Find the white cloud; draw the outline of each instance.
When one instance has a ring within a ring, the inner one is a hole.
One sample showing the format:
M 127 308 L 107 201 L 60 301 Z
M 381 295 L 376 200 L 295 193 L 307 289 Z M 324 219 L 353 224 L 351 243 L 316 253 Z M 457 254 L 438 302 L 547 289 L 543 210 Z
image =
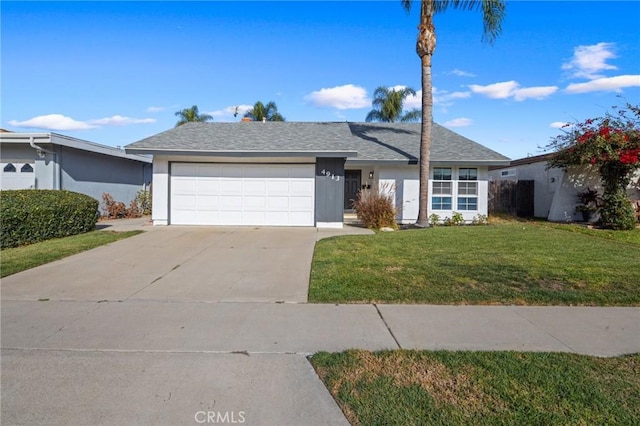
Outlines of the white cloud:
M 585 93 L 599 91 L 612 91 L 619 92 L 626 87 L 640 87 L 640 75 L 622 75 L 613 77 L 599 78 L 588 82 L 571 84 L 564 90 L 568 93 L 574 94 L 579 93 Z
M 10 120 L 9 124 L 15 127 L 38 128 L 42 129 L 66 131 L 73 130 L 83 130 L 96 128 L 98 126 L 89 124 L 85 122 L 75 120 L 61 114 L 50 114 L 48 115 L 38 116 L 24 121 Z
M 156 119 L 151 118 L 141 119 L 127 117 L 118 115 L 113 116 L 100 119 L 92 120 L 86 122 L 91 125 L 120 127 L 135 124 L 148 124 L 155 123 Z
M 235 105 L 229 106 L 223 109 L 209 112 L 206 113 L 216 118 L 229 119 L 233 117 L 237 107 L 238 117 L 242 117 L 249 110 L 253 108 L 253 105 L 242 104 L 240 105 Z
M 492 99 L 506 99 L 513 96 L 514 92 L 519 86 L 517 82 L 512 80 L 512 81 L 496 83 L 484 86 L 474 84 L 468 86 L 471 90 L 474 93 L 482 95 Z
M 473 93 L 479 94 L 492 99 L 505 99 L 512 98 L 516 101 L 520 102 L 530 98 L 540 100 L 545 98 L 556 92 L 558 90 L 558 86 L 542 86 L 522 88 L 518 82 L 511 80 L 513 81 L 501 82 L 484 86 L 478 85 L 470 85 L 468 86 Z
M 461 127 L 470 126 L 473 122 L 472 120 L 468 118 L 460 117 L 461 118 L 456 118 L 443 123 L 443 126 L 448 127 Z
M 155 123 L 156 119 L 141 119 L 126 117 L 118 115 L 110 117 L 99 119 L 83 121 L 79 121 L 61 114 L 51 114 L 47 115 L 39 116 L 23 121 L 12 120 L 8 122 L 11 126 L 27 128 L 37 128 L 41 129 L 65 131 L 82 130 L 94 129 L 103 126 L 123 126 L 135 124 L 144 124 Z
M 371 99 L 367 97 L 367 92 L 365 88 L 351 84 L 347 85 L 325 88 L 313 92 L 305 96 L 305 99 L 314 106 L 335 108 L 340 110 L 365 108 L 371 105 Z
M 466 91 L 464 92 L 458 91 L 454 92 L 450 92 L 445 90 L 440 90 L 434 87 L 432 90 L 433 104 L 446 110 L 448 106 L 449 107 L 453 105 L 455 100 L 468 98 L 471 96 L 471 92 Z M 419 92 L 421 98 L 421 95 L 422 91 Z M 421 108 L 421 100 L 420 98 L 420 106 Z
M 613 51 L 614 47 L 614 43 L 608 43 L 603 42 L 593 45 L 586 45 L 574 47 L 574 54 L 570 61 L 563 64 L 561 69 L 571 71 L 572 77 L 579 78 L 595 79 L 602 77 L 601 71 L 617 69 L 618 68 L 605 62 L 608 60 L 616 57 Z
M 475 77 L 475 74 L 461 70 L 456 68 L 447 74 L 451 74 L 462 77 Z
M 569 124 L 570 123 L 557 121 L 555 122 L 550 123 L 550 127 L 553 128 L 558 129 L 563 128 L 569 125 Z
M 148 113 L 155 113 L 164 111 L 167 108 L 160 106 L 151 106 L 146 109 L 147 114 Z
M 518 101 L 522 101 L 529 98 L 540 100 L 545 98 L 556 92 L 559 88 L 556 86 L 540 86 L 538 87 L 533 87 L 518 89 L 514 90 L 514 100 Z
M 420 109 L 422 108 L 422 90 L 418 90 L 420 91 L 416 91 L 416 95 L 410 95 L 406 97 L 403 105 L 405 110 Z

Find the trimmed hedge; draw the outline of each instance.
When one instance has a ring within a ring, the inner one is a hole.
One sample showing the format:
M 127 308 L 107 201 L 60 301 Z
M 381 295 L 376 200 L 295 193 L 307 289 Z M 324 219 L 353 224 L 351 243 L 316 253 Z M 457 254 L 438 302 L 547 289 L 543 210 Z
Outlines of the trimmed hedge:
M 3 248 L 13 247 L 45 240 L 83 233 L 94 230 L 98 219 L 98 201 L 87 195 L 64 190 L 47 190 L 30 189 L 26 190 L 9 190 L 0 192 L 0 218 L 1 222 L 0 245 Z

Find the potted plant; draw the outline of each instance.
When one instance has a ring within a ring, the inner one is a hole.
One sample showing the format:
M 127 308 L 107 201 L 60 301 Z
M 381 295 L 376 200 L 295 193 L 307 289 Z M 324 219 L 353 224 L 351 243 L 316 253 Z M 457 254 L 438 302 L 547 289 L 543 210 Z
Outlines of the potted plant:
M 580 204 L 576 207 L 576 211 L 581 212 L 585 222 L 589 222 L 592 216 L 601 206 L 602 200 L 597 190 L 592 189 L 588 187 L 582 191 L 578 193 L 577 197 Z

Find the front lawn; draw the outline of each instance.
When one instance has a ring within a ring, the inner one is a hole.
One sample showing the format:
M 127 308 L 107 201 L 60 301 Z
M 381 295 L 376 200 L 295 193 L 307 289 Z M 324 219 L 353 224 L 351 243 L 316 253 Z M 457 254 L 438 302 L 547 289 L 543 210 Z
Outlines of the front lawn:
M 373 353 L 366 351 L 353 350 L 337 354 L 317 353 L 309 360 L 352 425 L 460 425 L 464 424 L 503 425 L 602 425 L 606 424 L 633 425 L 640 424 L 640 354 L 613 358 L 602 358 L 558 353 L 385 351 Z
M 588 305 L 640 305 L 640 229 L 629 231 L 610 231 L 542 222 L 518 222 L 512 221 L 485 226 L 445 227 L 409 230 L 365 236 L 347 236 L 322 240 L 317 243 L 312 266 L 309 301 L 328 303 L 377 303 L 486 304 Z
M 124 232 L 94 231 L 87 233 L 75 235 L 63 238 L 53 239 L 15 248 L 4 249 L 0 251 L 1 262 L 0 271 L 0 278 L 13 274 L 47 263 L 103 245 L 142 233 L 143 231 L 136 230 Z

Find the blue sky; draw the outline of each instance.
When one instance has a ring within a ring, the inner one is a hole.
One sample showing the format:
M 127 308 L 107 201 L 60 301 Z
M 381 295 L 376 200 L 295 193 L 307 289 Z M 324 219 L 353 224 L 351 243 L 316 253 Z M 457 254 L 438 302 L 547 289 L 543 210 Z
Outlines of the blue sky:
M 220 121 L 234 121 L 233 106 L 247 107 L 258 101 L 274 101 L 288 121 L 363 121 L 371 106 L 371 96 L 377 86 L 408 86 L 420 91 L 420 62 L 415 52 L 419 5 L 408 15 L 397 1 L 255 2 L 1 2 L 1 127 L 15 131 L 51 131 L 113 146 L 122 146 L 175 126 L 175 111 L 195 105 Z M 477 12 L 451 10 L 435 18 L 438 43 L 433 61 L 434 121 L 514 159 L 539 153 L 564 123 L 601 115 L 615 105 L 640 103 L 640 2 L 548 1 L 513 1 L 508 3 L 502 34 L 492 46 L 482 42 L 481 15 Z M 409 99 L 407 107 L 419 106 L 419 99 Z

